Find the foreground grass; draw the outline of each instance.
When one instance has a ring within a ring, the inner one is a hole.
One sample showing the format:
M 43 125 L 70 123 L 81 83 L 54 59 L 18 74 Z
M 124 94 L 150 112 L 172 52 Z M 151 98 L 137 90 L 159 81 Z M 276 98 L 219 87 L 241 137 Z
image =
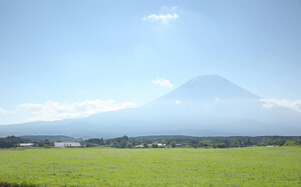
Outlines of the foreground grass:
M 224 185 L 239 186 L 301 186 L 301 148 L 295 147 L 256 147 L 252 148 L 214 149 L 118 149 L 92 148 L 60 149 L 4 149 L 0 150 L 0 182 L 7 182 L 13 184 L 36 184 L 39 186 L 60 186 L 64 185 L 73 186 L 178 186 L 207 186 L 211 185 L 218 186 Z

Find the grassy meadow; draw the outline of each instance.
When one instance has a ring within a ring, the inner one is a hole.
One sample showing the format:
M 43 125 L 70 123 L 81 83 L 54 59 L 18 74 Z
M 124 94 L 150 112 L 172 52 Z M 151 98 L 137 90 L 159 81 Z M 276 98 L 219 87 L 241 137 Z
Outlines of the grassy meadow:
M 0 149 L 0 184 L 25 184 L 41 186 L 150 186 L 218 186 L 224 185 L 227 186 L 301 186 L 301 147 L 247 147 L 245 148 L 219 149 L 168 148 L 164 149 L 124 149 L 102 148 L 73 148 L 57 149 L 53 148 L 49 149 L 45 148 L 27 149 Z

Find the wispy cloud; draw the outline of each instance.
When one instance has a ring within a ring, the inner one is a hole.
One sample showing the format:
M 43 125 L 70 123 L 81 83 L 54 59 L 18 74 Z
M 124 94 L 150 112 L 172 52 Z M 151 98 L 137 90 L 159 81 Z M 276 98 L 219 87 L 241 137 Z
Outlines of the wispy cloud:
M 135 104 L 131 102 L 127 102 L 117 103 L 113 100 L 87 100 L 87 101 L 70 104 L 64 104 L 52 101 L 48 101 L 44 104 L 29 103 L 18 105 L 15 111 L 10 113 L 11 115 L 16 117 L 19 121 L 11 121 L 8 123 L 15 123 L 37 121 L 49 121 L 65 119 L 86 117 L 93 114 L 105 112 L 118 110 L 135 106 Z M 0 113 L 5 113 L 4 109 L 0 109 Z
M 0 114 L 12 114 L 16 112 L 11 111 L 3 110 L 5 109 L 0 108 Z
M 157 79 L 152 81 L 153 84 L 158 85 L 163 87 L 167 87 L 170 88 L 175 87 L 169 82 L 171 81 L 161 78 L 157 78 Z
M 170 12 L 174 11 L 179 7 L 177 6 L 170 6 L 172 7 L 168 6 L 161 6 L 160 9 L 162 12 Z
M 262 103 L 263 101 L 264 103 L 262 106 L 262 107 L 267 108 L 279 107 L 280 106 L 289 108 L 296 111 L 301 112 L 301 100 L 297 100 L 291 101 L 287 99 L 261 99 Z
M 171 21 L 171 20 L 179 17 L 177 13 L 176 15 L 175 13 L 173 14 L 169 14 L 161 15 L 155 14 L 151 14 L 147 16 L 143 17 L 143 19 L 144 21 L 149 20 L 157 21 L 158 20 L 162 22 L 164 24 L 166 24 Z
M 166 24 L 172 20 L 180 17 L 179 16 L 176 12 L 175 14 L 174 12 L 177 8 L 177 6 L 170 7 L 166 6 L 164 6 L 160 8 L 161 12 L 161 13 L 155 14 L 151 14 L 143 17 L 143 20 L 146 21 L 148 20 L 153 21 L 158 21 L 164 24 Z M 162 13 L 163 11 L 165 13 Z

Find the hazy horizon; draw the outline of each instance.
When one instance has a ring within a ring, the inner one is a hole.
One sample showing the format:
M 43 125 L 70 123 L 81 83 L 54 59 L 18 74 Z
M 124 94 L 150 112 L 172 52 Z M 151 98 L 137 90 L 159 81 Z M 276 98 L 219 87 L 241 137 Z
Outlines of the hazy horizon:
M 251 93 L 261 97 L 262 108 L 286 107 L 301 114 L 301 2 L 297 0 L 286 2 L 278 0 L 258 1 L 172 1 L 116 1 L 105 2 L 92 0 L 87 2 L 77 1 L 0 1 L 0 87 L 0 125 L 14 124 L 26 122 L 56 120 L 87 117 L 94 114 L 130 108 L 137 108 L 168 94 L 195 77 L 206 75 L 218 75 L 241 87 Z

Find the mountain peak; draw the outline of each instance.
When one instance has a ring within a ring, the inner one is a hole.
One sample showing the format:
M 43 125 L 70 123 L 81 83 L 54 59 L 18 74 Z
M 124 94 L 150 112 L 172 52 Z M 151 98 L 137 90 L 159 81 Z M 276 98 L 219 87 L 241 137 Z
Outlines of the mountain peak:
M 210 80 L 216 79 L 217 80 L 218 79 L 222 79 L 227 80 L 222 77 L 216 74 L 213 75 L 205 75 L 197 76 L 192 79 L 189 81 L 187 82 L 194 82 L 202 80 L 209 80 L 212 79 Z
M 220 76 L 216 74 L 214 75 L 209 75 L 199 76 L 195 77 L 162 98 L 182 99 L 189 100 L 203 100 L 219 98 L 220 99 L 259 99 L 260 97 L 250 92 L 235 84 Z
M 213 77 L 211 78 L 216 77 L 222 77 L 220 75 L 216 74 L 212 74 L 210 75 L 199 75 L 194 78 L 198 78 L 207 77 Z

